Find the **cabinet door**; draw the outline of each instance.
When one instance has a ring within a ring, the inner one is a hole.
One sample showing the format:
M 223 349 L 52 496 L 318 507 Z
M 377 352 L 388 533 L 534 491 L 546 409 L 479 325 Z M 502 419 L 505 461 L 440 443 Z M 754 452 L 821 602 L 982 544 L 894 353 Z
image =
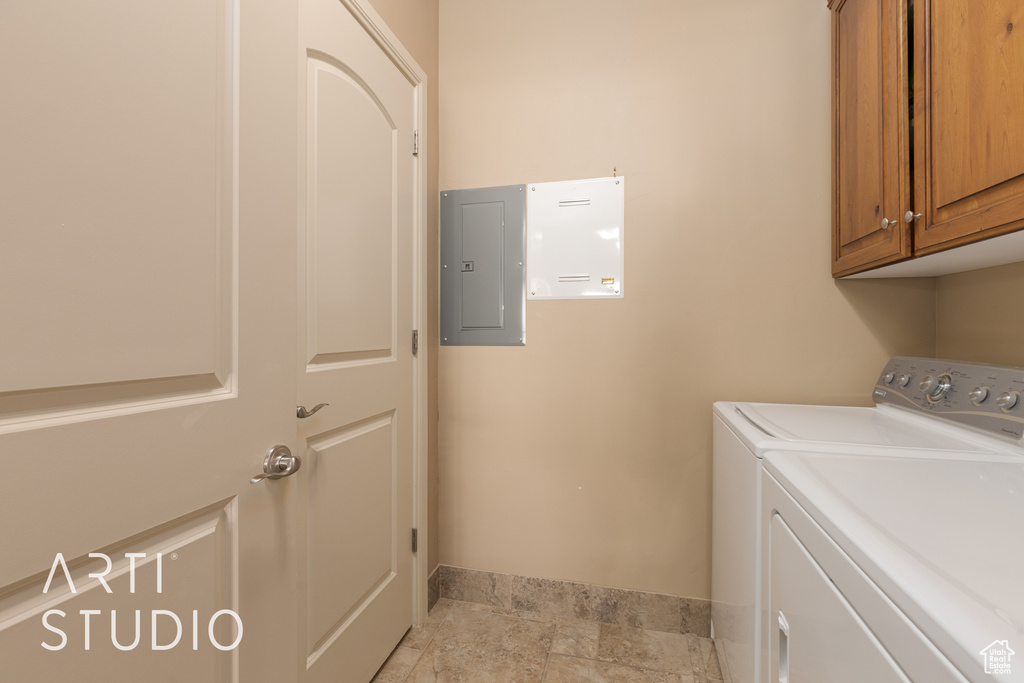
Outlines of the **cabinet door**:
M 914 105 L 918 112 L 915 134 L 915 211 L 924 213 L 915 226 L 916 252 L 927 253 L 1024 227 L 1024 98 L 1020 75 L 1024 69 L 1024 8 L 1021 3 L 1002 0 L 918 0 L 915 34 L 915 59 L 925 95 Z
M 833 25 L 833 276 L 846 275 L 911 256 L 910 228 L 902 218 L 909 194 L 909 159 L 906 5 L 905 0 L 834 0 L 830 3 Z

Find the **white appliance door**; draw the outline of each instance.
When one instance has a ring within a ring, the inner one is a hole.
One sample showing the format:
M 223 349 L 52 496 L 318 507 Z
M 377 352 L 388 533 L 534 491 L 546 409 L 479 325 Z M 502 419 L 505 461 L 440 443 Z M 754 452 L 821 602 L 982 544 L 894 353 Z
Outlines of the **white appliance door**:
M 805 681 L 827 681 L 831 683 L 909 683 L 909 680 L 780 516 L 775 514 L 770 524 L 770 592 L 768 610 L 770 661 L 769 683 L 785 683 Z

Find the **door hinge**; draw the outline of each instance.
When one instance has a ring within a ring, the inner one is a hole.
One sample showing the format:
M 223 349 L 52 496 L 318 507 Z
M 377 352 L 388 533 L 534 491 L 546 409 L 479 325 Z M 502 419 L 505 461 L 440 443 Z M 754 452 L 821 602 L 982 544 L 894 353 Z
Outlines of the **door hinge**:
M 418 552 L 418 531 L 415 527 L 412 531 L 412 552 Z
M 414 131 L 413 138 L 413 155 L 418 155 L 419 151 L 419 136 L 418 131 Z
M 418 355 L 418 330 L 412 330 L 412 351 L 413 355 Z

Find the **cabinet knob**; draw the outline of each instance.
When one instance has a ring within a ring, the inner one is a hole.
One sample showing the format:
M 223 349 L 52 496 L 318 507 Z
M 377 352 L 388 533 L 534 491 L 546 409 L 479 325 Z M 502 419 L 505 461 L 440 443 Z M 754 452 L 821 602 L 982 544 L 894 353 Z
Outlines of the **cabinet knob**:
M 886 229 L 896 224 L 896 221 L 891 221 L 884 217 L 881 221 L 881 229 L 885 230 Z
M 919 220 L 922 216 L 921 212 L 916 214 L 912 211 L 908 210 L 904 216 L 905 223 L 910 223 L 916 220 Z

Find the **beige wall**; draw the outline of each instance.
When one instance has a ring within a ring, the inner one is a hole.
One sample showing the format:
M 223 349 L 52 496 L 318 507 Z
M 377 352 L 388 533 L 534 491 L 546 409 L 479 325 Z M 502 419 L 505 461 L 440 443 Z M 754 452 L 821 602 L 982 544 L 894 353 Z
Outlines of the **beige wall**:
M 437 529 L 438 497 L 437 435 L 436 426 L 437 404 L 437 391 L 438 267 L 438 161 L 439 157 L 438 136 L 438 0 L 370 0 L 371 4 L 425 72 L 428 79 L 428 121 L 427 142 L 428 178 L 428 305 L 430 313 L 429 332 L 421 331 L 421 344 L 429 344 L 429 360 L 428 364 L 429 386 L 428 413 L 431 417 L 431 423 L 428 427 L 428 475 L 429 479 L 427 545 L 429 570 L 433 572 L 438 560 Z
M 1024 262 L 1009 265 L 936 278 L 937 312 L 936 356 L 944 358 L 1020 366 L 1024 366 L 1024 310 L 1020 303 L 1024 298 Z
M 890 354 L 934 354 L 935 289 L 934 280 L 833 282 L 829 269 L 830 178 L 829 15 L 824 0 L 632 0 L 440 0 L 440 188 L 445 189 L 609 176 L 614 165 L 626 179 L 626 298 L 617 301 L 535 301 L 527 305 L 528 345 L 524 348 L 446 347 L 439 350 L 440 563 L 705 598 L 710 594 L 711 403 L 721 399 L 867 404 L 875 375 Z

